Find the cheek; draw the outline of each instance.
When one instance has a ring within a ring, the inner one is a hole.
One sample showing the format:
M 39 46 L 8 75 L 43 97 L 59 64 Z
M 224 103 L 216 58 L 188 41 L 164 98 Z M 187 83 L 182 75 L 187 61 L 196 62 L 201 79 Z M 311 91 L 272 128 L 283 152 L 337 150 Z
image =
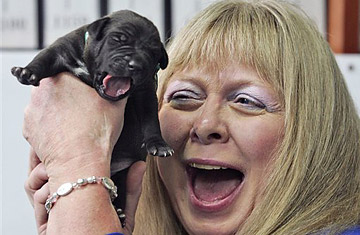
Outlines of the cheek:
M 162 135 L 165 141 L 176 151 L 180 150 L 189 137 L 189 135 L 191 128 L 191 117 L 183 112 L 178 111 L 165 106 L 160 110 L 159 114 L 159 118 Z
M 266 167 L 270 160 L 273 152 L 276 150 L 277 144 L 281 141 L 282 137 L 281 131 L 283 124 L 282 118 L 274 118 L 268 119 L 252 120 L 245 124 L 243 131 L 239 131 L 234 135 L 236 135 L 235 140 L 242 151 L 246 159 L 250 162 L 255 164 L 254 167 L 262 168 Z
M 169 161 L 169 159 L 167 158 L 158 158 L 157 157 L 156 162 L 158 169 L 159 174 L 162 181 L 165 185 L 166 188 L 169 189 L 169 181 L 170 183 L 173 179 L 174 175 L 169 173 L 174 170 L 172 169 L 174 168 L 172 164 L 173 161 Z

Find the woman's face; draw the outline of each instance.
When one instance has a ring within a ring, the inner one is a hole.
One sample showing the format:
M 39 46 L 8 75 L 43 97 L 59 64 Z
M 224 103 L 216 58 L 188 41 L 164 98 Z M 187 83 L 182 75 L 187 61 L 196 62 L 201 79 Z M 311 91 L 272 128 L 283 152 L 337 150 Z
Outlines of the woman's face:
M 164 100 L 159 115 L 163 135 L 168 144 L 175 150 L 175 154 L 168 158 L 158 158 L 157 162 L 160 175 L 168 192 L 171 202 L 175 212 L 185 228 L 191 234 L 231 234 L 235 232 L 249 215 L 258 201 L 266 180 L 266 176 L 272 153 L 282 136 L 283 118 L 278 98 L 272 88 L 259 77 L 254 69 L 241 65 L 233 65 L 216 72 L 198 69 L 181 71 L 174 74 L 170 79 L 164 95 Z

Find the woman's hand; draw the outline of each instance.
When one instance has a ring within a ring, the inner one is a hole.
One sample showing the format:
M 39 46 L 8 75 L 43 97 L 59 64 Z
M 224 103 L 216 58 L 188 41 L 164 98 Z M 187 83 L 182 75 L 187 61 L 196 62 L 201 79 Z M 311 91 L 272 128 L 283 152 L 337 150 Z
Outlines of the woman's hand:
M 109 199 L 109 195 L 103 187 L 94 185 L 85 186 L 80 190 L 75 190 L 70 194 L 58 199 L 47 216 L 44 205 L 48 195 L 56 191 L 61 184 L 90 176 L 110 176 L 110 163 L 112 150 L 122 130 L 126 99 L 115 102 L 110 102 L 100 97 L 93 88 L 89 87 L 71 74 L 64 73 L 51 78 L 43 79 L 39 87 L 33 88 L 30 104 L 26 107 L 23 131 L 24 136 L 33 148 L 30 157 L 30 174 L 25 186 L 26 191 L 34 207 L 38 230 L 40 234 L 50 233 L 55 234 L 88 234 L 97 231 L 101 233 L 112 232 L 121 230 L 119 221 Z M 141 183 L 145 168 L 145 162 L 138 162 L 133 165 L 128 173 L 127 203 L 125 213 L 127 217 L 126 226 L 123 231 L 126 234 L 131 234 L 134 226 L 134 217 L 141 190 Z
M 70 74 L 63 73 L 54 77 L 43 79 L 39 87 L 33 88 L 30 102 L 25 111 L 23 134 L 45 166 L 50 179 L 50 189 L 57 178 L 60 183 L 64 182 L 64 172 L 71 172 L 71 178 L 67 178 L 72 181 L 74 177 L 84 177 L 83 173 L 90 175 L 96 175 L 109 176 L 110 170 L 110 161 L 111 153 L 122 129 L 124 112 L 127 98 L 116 102 L 110 102 L 100 97 L 93 88 L 89 87 L 77 78 Z M 93 169 L 90 173 L 89 170 Z

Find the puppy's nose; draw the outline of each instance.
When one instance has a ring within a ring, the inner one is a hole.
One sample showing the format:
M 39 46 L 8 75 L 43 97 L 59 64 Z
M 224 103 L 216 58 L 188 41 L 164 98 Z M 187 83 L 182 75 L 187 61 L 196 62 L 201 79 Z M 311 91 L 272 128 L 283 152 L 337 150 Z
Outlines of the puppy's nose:
M 128 63 L 128 67 L 130 71 L 137 71 L 142 70 L 142 68 L 141 64 L 134 60 L 130 60 Z

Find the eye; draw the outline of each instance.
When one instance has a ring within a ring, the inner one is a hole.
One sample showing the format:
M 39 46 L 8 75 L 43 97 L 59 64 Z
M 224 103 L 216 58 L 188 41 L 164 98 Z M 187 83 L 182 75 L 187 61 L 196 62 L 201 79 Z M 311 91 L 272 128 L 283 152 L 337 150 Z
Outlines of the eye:
M 233 98 L 234 103 L 239 104 L 241 107 L 252 110 L 261 110 L 266 109 L 266 107 L 262 102 L 255 98 L 249 95 L 244 93 L 239 93 L 241 94 L 236 95 L 234 99 Z
M 128 37 L 124 34 L 120 34 L 116 35 L 112 35 L 111 38 L 113 41 L 121 43 L 119 42 L 122 42 L 123 43 L 127 41 L 128 39 Z
M 172 107 L 176 109 L 187 110 L 191 110 L 195 109 L 201 105 L 202 104 L 203 96 L 200 94 L 194 91 L 188 90 L 179 90 L 181 91 L 176 91 L 166 97 L 165 98 L 165 99 Z
M 197 99 L 198 97 L 198 95 L 192 91 L 185 90 L 183 91 L 177 91 L 172 94 L 171 99 L 174 100 L 180 100 L 193 99 Z
M 122 34 L 121 33 L 120 37 L 119 37 L 121 41 L 127 41 L 128 39 L 128 37 L 126 35 Z

